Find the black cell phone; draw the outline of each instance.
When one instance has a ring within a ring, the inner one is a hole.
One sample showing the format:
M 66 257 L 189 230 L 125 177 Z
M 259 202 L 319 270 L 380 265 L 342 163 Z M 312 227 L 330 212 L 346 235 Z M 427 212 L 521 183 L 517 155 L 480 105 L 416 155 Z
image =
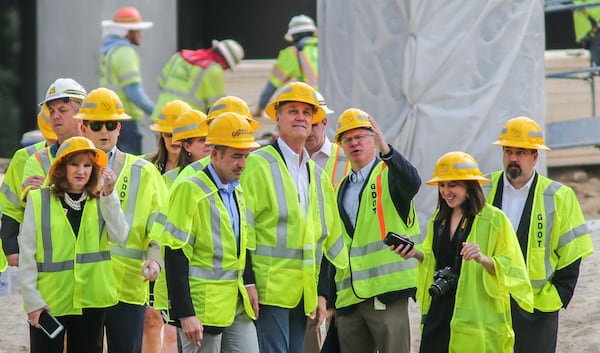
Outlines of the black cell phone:
M 61 332 L 64 330 L 64 326 L 49 312 L 47 310 L 43 310 L 40 315 L 39 320 L 40 329 L 50 338 L 53 339 Z
M 410 251 L 414 245 L 414 241 L 410 240 L 408 236 L 405 236 L 399 235 L 393 232 L 388 232 L 386 236 L 383 241 L 385 245 L 391 246 L 393 245 L 397 247 L 399 245 L 409 246 L 408 250 L 406 251 Z

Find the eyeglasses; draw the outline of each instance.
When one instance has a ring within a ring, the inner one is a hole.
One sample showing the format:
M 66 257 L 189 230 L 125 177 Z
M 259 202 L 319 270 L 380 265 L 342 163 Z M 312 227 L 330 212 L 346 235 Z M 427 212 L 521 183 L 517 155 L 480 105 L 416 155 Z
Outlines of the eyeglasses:
M 119 122 L 115 121 L 88 121 L 84 123 L 85 125 L 90 127 L 92 131 L 99 132 L 102 128 L 102 126 L 106 126 L 107 131 L 114 131 L 117 127 Z
M 163 136 L 161 137 L 166 138 L 172 138 L 173 136 L 173 134 L 172 133 L 168 133 L 164 132 L 160 134 Z
M 373 136 L 373 134 L 367 133 L 363 134 L 359 134 L 342 139 L 341 142 L 344 145 L 352 144 L 350 143 L 354 140 L 358 142 L 359 142 L 363 139 L 370 136 Z

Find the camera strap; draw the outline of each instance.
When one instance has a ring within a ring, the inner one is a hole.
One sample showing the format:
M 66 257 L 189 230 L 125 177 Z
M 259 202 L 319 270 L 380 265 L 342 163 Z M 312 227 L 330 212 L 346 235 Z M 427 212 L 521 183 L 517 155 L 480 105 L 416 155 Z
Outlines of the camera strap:
M 455 257 L 454 264 L 453 268 L 455 269 L 456 273 L 460 273 L 460 269 L 462 261 L 462 257 L 461 257 L 460 253 L 462 246 L 462 244 L 466 239 L 471 229 L 473 221 L 473 217 L 469 217 L 463 216 L 459 224 L 459 226 L 454 235 L 455 238 L 457 239 L 455 251 Z

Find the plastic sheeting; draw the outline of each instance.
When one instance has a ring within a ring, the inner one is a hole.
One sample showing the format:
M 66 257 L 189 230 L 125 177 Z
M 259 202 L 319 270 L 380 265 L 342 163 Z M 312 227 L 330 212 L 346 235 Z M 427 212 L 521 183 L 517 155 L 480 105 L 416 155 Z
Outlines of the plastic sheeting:
M 490 145 L 497 138 L 505 122 L 512 117 L 523 115 L 531 117 L 543 126 L 544 106 L 544 14 L 542 0 L 509 1 L 505 0 L 466 1 L 416 0 L 319 0 L 317 12 L 320 41 L 319 86 L 328 104 L 336 113 L 329 116 L 328 135 L 333 136 L 336 118 L 347 108 L 354 107 L 367 111 L 379 122 L 389 143 L 406 156 L 419 170 L 423 181 L 430 179 L 435 163 L 440 156 L 449 151 L 460 150 L 471 154 L 478 160 L 481 170 L 486 173 L 502 168 L 502 153 L 500 147 Z M 415 200 L 420 224 L 425 225 L 437 203 L 437 188 L 423 184 Z

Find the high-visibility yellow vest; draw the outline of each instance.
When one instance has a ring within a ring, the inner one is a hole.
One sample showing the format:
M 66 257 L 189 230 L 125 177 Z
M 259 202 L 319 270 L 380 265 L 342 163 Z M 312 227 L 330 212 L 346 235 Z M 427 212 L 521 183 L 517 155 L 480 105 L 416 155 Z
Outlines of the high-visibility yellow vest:
M 24 208 L 20 197 L 21 191 L 21 187 L 23 180 L 24 167 L 28 158 L 36 152 L 43 149 L 46 145 L 46 141 L 42 141 L 35 144 L 17 150 L 12 157 L 9 165 L 4 177 L 3 183 L 0 187 L 0 209 L 3 215 L 10 217 L 19 223 L 22 223 Z
M 142 83 L 140 60 L 139 56 L 135 49 L 129 45 L 118 45 L 111 48 L 101 56 L 100 65 L 100 86 L 108 88 L 114 91 L 118 95 L 121 100 L 126 113 L 136 120 L 141 120 L 144 116 L 144 112 L 129 99 L 125 93 L 124 88 L 131 84 Z
M 20 195 L 23 207 L 25 206 L 25 202 L 27 199 L 27 194 L 31 187 L 24 184 L 31 176 L 47 176 L 50 168 L 55 159 L 55 155 L 51 151 L 51 146 L 48 146 L 34 153 L 27 159 L 23 168 L 23 176 Z M 46 181 L 43 185 L 46 186 Z
M 117 284 L 119 300 L 127 303 L 141 305 L 148 303 L 148 283 L 141 273 L 143 264 L 147 258 L 147 251 L 150 240 L 149 232 L 167 192 L 161 176 L 155 167 L 149 162 L 139 157 L 125 153 L 123 166 L 115 184 L 115 190 L 118 194 L 125 217 L 130 229 L 127 239 L 121 243 L 111 243 L 110 248 L 114 264 L 113 268 Z M 115 159 L 121 158 L 122 152 L 118 151 Z
M 404 260 L 396 254 L 390 251 L 388 246 L 384 244 L 382 240 L 389 231 L 404 235 L 409 235 L 416 244 L 421 243 L 419 227 L 414 208 L 411 202 L 410 214 L 407 220 L 402 220 L 392 201 L 388 182 L 389 170 L 383 161 L 377 161 L 370 174 L 361 195 L 353 239 L 344 228 L 344 241 L 350 256 L 350 266 L 343 270 L 336 271 L 336 281 L 337 293 L 336 308 L 346 307 L 384 293 L 414 288 L 417 264 L 415 259 Z M 341 200 L 340 189 L 337 189 L 338 200 Z M 337 186 L 342 186 L 346 178 Z
M 182 249 L 189 261 L 189 278 L 190 292 L 195 312 L 203 325 L 223 327 L 230 326 L 234 321 L 239 293 L 242 297 L 245 310 L 249 317 L 256 319 L 242 277 L 245 267 L 248 242 L 244 197 L 240 186 L 236 188 L 235 195 L 239 211 L 240 221 L 239 248 L 231 223 L 231 219 L 214 183 L 204 171 L 200 171 L 183 181 L 173 189 L 169 199 L 169 210 L 162 239 L 163 244 L 173 249 Z
M 324 168 L 329 176 L 332 185 L 336 185 L 343 177 L 347 175 L 350 170 L 351 166 L 341 147 L 335 143 L 332 143 L 331 153 Z
M 588 38 L 588 34 L 592 28 L 592 21 L 590 21 L 590 18 L 597 22 L 600 20 L 600 7 L 591 7 L 589 8 L 585 8 L 577 9 L 573 11 L 573 18 L 575 33 L 576 41 L 581 42 L 587 39 L 593 40 L 593 38 Z M 579 4 L 588 2 L 592 3 L 595 1 L 587 0 L 581 1 L 573 1 L 574 4 Z
M 538 174 L 537 184 L 535 188 L 529 230 L 528 247 L 526 253 L 526 261 L 529 278 L 534 292 L 535 308 L 541 311 L 550 312 L 559 310 L 563 305 L 557 290 L 551 280 L 556 270 L 564 268 L 580 258 L 585 258 L 593 253 L 593 247 L 586 223 L 575 194 L 571 188 Z M 493 204 L 499 180 L 503 177 L 503 171 L 498 171 L 491 174 L 492 182 L 483 187 L 488 203 Z
M 269 80 L 274 87 L 278 88 L 288 81 L 293 78 L 306 83 L 318 90 L 318 38 L 314 37 L 305 41 L 302 51 L 298 51 L 297 47 L 293 45 L 286 47 L 280 51 L 270 75 Z
M 255 241 L 255 249 L 252 253 L 252 261 L 260 303 L 285 308 L 294 308 L 304 298 L 304 310 L 307 315 L 317 308 L 317 281 L 322 257 L 326 256 L 337 268 L 345 268 L 348 263 L 348 255 L 344 246 L 339 217 L 335 206 L 335 196 L 330 181 L 322 169 L 317 168 L 312 160 L 308 160 L 309 186 L 309 196 L 306 216 L 301 208 L 295 184 L 280 153 L 272 146 L 266 146 L 250 154 L 241 178 L 241 184 L 244 188 L 249 215 L 250 242 Z
M 160 111 L 165 104 L 175 99 L 179 99 L 188 103 L 194 109 L 207 113 L 208 111 L 216 101 L 225 95 L 224 80 L 224 72 L 222 66 L 215 62 L 204 69 L 188 62 L 179 53 L 175 53 L 170 59 L 163 69 L 158 79 L 160 90 L 160 94 L 154 111 L 151 118 L 155 122 Z
M 450 324 L 450 334 L 449 353 L 462 353 L 511 353 L 514 342 L 514 333 L 512 329 L 510 299 L 511 295 L 522 308 L 530 312 L 533 312 L 533 296 L 519 244 L 511 224 L 502 211 L 490 205 L 486 204 L 480 213 L 475 217 L 470 231 L 466 238 L 466 243 L 478 243 L 481 253 L 491 258 L 494 264 L 495 275 L 490 274 L 482 265 L 473 260 L 462 261 L 460 274 L 457 285 L 454 311 Z M 417 298 L 424 319 L 428 313 L 431 305 L 431 297 L 428 291 L 433 282 L 436 263 L 432 248 L 434 232 L 433 221 L 437 211 L 432 216 L 428 225 L 427 235 L 422 245 L 417 246 L 424 253 L 424 261 L 418 264 L 417 279 Z
M 59 199 L 51 195 L 48 188 L 33 190 L 29 193 L 28 207 L 32 207 L 35 218 L 38 251 L 35 256 L 38 271 L 37 288 L 55 316 L 74 315 L 81 315 L 82 309 L 108 307 L 117 304 L 117 291 L 109 248 L 108 236 L 104 227 L 104 222 L 96 199 L 90 199 L 85 202 L 77 238 Z

